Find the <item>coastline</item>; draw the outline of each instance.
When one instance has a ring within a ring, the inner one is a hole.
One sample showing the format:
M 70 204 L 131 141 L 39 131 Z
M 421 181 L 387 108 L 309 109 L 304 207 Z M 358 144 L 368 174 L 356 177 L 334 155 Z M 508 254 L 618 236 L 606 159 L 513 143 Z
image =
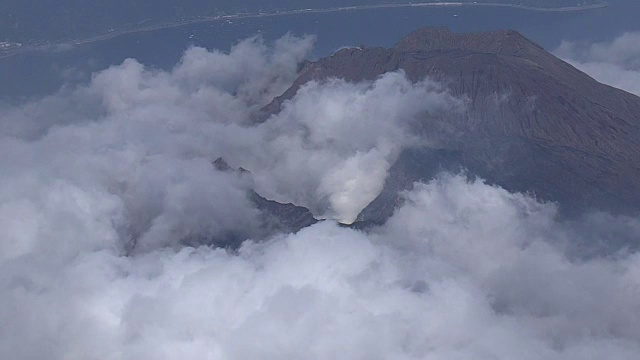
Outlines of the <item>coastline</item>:
M 274 12 L 238 14 L 202 17 L 170 23 L 164 23 L 143 27 L 113 32 L 84 39 L 71 40 L 39 45 L 26 45 L 5 53 L 0 53 L 0 59 L 10 58 L 21 54 L 36 51 L 44 51 L 55 48 L 69 46 L 78 46 L 108 40 L 129 34 L 140 33 L 185 26 L 200 23 L 249 19 L 310 14 L 362 11 L 368 10 L 417 7 L 423 8 L 432 7 L 495 7 L 512 8 L 540 12 L 574 12 L 585 11 L 607 7 L 608 3 L 554 8 L 547 8 L 535 7 L 513 4 L 489 3 L 434 2 L 436 3 L 418 3 L 384 4 L 341 7 L 318 9 L 302 9 L 286 10 Z

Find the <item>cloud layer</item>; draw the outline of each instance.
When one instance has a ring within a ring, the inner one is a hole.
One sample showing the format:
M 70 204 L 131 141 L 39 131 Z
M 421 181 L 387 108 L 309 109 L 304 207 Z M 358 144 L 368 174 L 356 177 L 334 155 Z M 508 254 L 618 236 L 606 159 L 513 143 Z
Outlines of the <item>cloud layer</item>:
M 414 141 L 408 130 L 416 116 L 432 111 L 440 112 L 461 107 L 461 102 L 451 96 L 439 85 L 428 81 L 412 84 L 400 73 L 390 73 L 371 83 L 352 84 L 336 79 L 306 85 L 293 100 L 286 103 L 282 112 L 259 126 L 249 126 L 258 110 L 286 89 L 294 79 L 298 65 L 311 48 L 312 39 L 287 37 L 278 40 L 270 49 L 258 37 L 241 42 L 228 54 L 197 48 L 190 48 L 171 72 L 161 72 L 149 69 L 132 59 L 96 74 L 88 85 L 73 89 L 64 89 L 59 93 L 19 107 L 10 107 L 2 112 L 3 135 L 46 145 L 45 156 L 56 156 L 58 144 L 49 142 L 58 141 L 82 154 L 110 149 L 109 158 L 117 152 L 130 151 L 130 161 L 140 161 L 152 154 L 171 157 L 177 161 L 223 157 L 234 166 L 242 166 L 251 170 L 261 193 L 275 199 L 308 207 L 318 216 L 350 222 L 380 191 L 389 168 L 400 150 Z M 82 136 L 85 143 L 75 143 L 64 137 Z
M 279 114 L 258 125 L 252 125 L 253 116 L 294 80 L 299 63 L 312 46 L 312 39 L 285 37 L 269 47 L 258 38 L 242 41 L 227 54 L 192 47 L 171 72 L 155 71 L 132 59 L 94 75 L 89 85 L 65 89 L 44 99 L 0 109 L 0 293 L 0 358 L 5 359 L 464 359 L 637 359 L 640 354 L 640 257 L 625 245 L 638 242 L 639 220 L 594 213 L 584 220 L 566 224 L 556 220 L 557 207 L 462 176 L 444 175 L 427 184 L 418 184 L 386 225 L 364 233 L 326 221 L 292 234 L 266 235 L 260 231 L 258 211 L 246 196 L 252 186 L 268 197 L 310 207 L 319 216 L 349 221 L 379 192 L 392 162 L 403 148 L 424 141 L 410 136 L 416 116 L 457 110 L 464 105 L 439 85 L 426 80 L 413 85 L 400 73 L 390 73 L 372 82 L 355 84 L 335 79 L 305 85 Z M 237 250 L 183 246 L 183 239 L 193 237 L 222 237 L 231 235 L 248 240 Z M 217 171 L 210 162 L 221 156 L 234 166 L 250 168 L 255 185 L 247 176 Z M 601 252 L 601 243 L 616 243 L 616 248 Z
M 417 187 L 387 225 L 368 235 L 327 222 L 312 226 L 294 235 L 280 235 L 265 243 L 246 242 L 237 254 L 210 248 L 159 249 L 127 258 L 108 248 L 81 251 L 62 263 L 44 249 L 2 264 L 0 283 L 4 295 L 0 303 L 0 356 L 25 360 L 29 358 L 190 359 L 277 359 L 288 358 L 313 359 L 400 359 L 421 358 L 444 359 L 636 359 L 640 351 L 640 259 L 637 254 L 623 254 L 615 258 L 594 258 L 590 260 L 570 260 L 559 245 L 576 235 L 554 221 L 555 207 L 459 176 L 448 176 Z
M 632 32 L 621 35 L 610 42 L 590 44 L 583 44 L 564 41 L 555 52 L 555 54 L 601 82 L 624 90 L 640 96 L 640 33 Z

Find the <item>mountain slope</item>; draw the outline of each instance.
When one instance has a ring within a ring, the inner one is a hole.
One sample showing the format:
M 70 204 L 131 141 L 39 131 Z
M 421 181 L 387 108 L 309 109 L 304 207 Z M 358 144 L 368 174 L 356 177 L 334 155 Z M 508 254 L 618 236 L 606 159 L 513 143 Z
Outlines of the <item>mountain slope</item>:
M 277 113 L 285 100 L 294 96 L 300 87 L 309 81 L 337 77 L 352 81 L 372 80 L 387 72 L 403 70 L 411 81 L 418 81 L 428 77 L 444 84 L 453 95 L 465 99 L 467 105 L 464 111 L 438 120 L 423 118 L 419 133 L 439 148 L 455 154 L 445 167 L 452 168 L 454 162 L 471 173 L 513 191 L 530 192 L 542 199 L 560 202 L 562 211 L 569 214 L 595 208 L 618 212 L 636 212 L 640 207 L 640 98 L 620 90 L 601 84 L 544 50 L 515 31 L 500 31 L 472 34 L 456 34 L 443 29 L 421 29 L 409 35 L 392 48 L 352 48 L 340 50 L 332 56 L 306 65 L 291 88 L 264 109 L 268 113 Z M 433 168 L 406 172 L 402 177 L 392 172 L 408 168 L 408 162 L 416 163 L 415 153 L 404 152 L 394 167 L 381 196 L 385 201 L 377 199 L 361 215 L 360 220 L 378 221 L 389 214 L 370 207 L 389 208 L 398 191 L 414 181 L 433 178 Z M 399 176 L 404 184 L 397 184 Z
M 247 195 L 249 199 L 255 206 L 260 213 L 259 217 L 261 230 L 263 234 L 284 233 L 294 233 L 306 227 L 314 224 L 318 222 L 307 208 L 294 205 L 289 203 L 285 204 L 266 199 L 251 188 Z M 245 169 L 241 168 L 237 169 L 232 168 L 223 158 L 218 158 L 213 164 L 218 171 L 229 172 L 234 172 L 241 175 L 244 174 L 250 178 L 252 183 L 251 173 Z M 226 239 L 217 240 L 226 246 L 233 245 L 240 245 L 240 243 L 235 243 Z

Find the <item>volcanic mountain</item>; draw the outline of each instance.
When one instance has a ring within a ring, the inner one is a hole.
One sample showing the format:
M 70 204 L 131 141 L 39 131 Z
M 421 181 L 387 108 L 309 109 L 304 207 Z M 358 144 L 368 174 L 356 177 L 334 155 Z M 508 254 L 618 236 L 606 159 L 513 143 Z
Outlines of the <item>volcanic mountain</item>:
M 263 109 L 268 115 L 279 112 L 284 102 L 293 97 L 301 86 L 312 80 L 321 81 L 328 78 L 341 78 L 354 82 L 376 79 L 384 73 L 402 70 L 412 82 L 428 78 L 441 83 L 455 96 L 466 101 L 465 110 L 439 119 L 424 119 L 418 131 L 420 136 L 430 139 L 430 146 L 405 150 L 392 168 L 382 193 L 359 216 L 360 221 L 381 222 L 391 215 L 399 200 L 398 191 L 410 188 L 415 181 L 429 180 L 442 170 L 457 171 L 464 169 L 471 175 L 481 177 L 510 191 L 527 192 L 542 200 L 559 202 L 563 214 L 576 214 L 591 209 L 628 213 L 640 210 L 640 97 L 600 83 L 546 51 L 517 32 L 505 30 L 481 33 L 459 34 L 443 29 L 426 28 L 413 32 L 391 48 L 345 48 L 326 58 L 305 64 L 293 86 Z

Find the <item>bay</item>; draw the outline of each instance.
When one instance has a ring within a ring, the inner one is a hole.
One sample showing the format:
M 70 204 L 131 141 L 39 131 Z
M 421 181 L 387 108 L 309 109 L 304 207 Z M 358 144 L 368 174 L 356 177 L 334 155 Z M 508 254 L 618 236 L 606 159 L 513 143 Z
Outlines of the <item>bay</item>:
M 636 17 L 640 12 L 640 2 L 632 0 L 612 0 L 607 8 L 573 12 L 545 12 L 503 7 L 415 7 L 301 14 L 229 20 L 217 20 L 167 28 L 126 34 L 108 39 L 77 45 L 68 45 L 24 52 L 15 56 L 0 59 L 0 100 L 15 103 L 54 92 L 64 84 L 75 84 L 88 81 L 91 73 L 122 62 L 125 58 L 134 58 L 152 68 L 169 69 L 178 61 L 186 48 L 194 46 L 227 50 L 241 39 L 260 34 L 269 42 L 289 32 L 296 35 L 313 34 L 317 39 L 313 58 L 326 56 L 343 46 L 391 46 L 403 36 L 418 28 L 427 26 L 445 27 L 458 32 L 470 32 L 513 28 L 552 51 L 564 40 L 586 42 L 608 41 L 626 31 L 640 31 L 640 25 Z

